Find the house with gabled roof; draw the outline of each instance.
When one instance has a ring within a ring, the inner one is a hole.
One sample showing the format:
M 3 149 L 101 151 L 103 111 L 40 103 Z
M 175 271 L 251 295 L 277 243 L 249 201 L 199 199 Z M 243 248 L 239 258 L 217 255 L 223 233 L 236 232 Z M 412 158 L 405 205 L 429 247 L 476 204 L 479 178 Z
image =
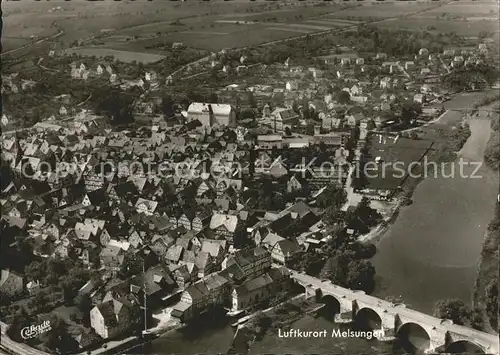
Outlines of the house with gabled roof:
M 148 200 L 143 198 L 139 198 L 136 203 L 135 207 L 138 213 L 143 213 L 147 215 L 152 215 L 155 211 L 158 205 L 157 201 Z
M 100 259 L 100 264 L 111 270 L 115 269 L 116 270 L 121 266 L 124 260 L 126 252 L 119 246 L 112 245 L 108 245 L 102 249 L 99 255 Z
M 256 248 L 243 249 L 238 251 L 233 255 L 228 256 L 222 263 L 222 270 L 229 268 L 233 264 L 237 264 L 241 269 L 244 277 L 249 278 L 257 276 L 262 274 L 271 267 L 271 255 L 268 251 L 261 247 L 254 247 Z
M 238 216 L 227 214 L 218 213 L 214 213 L 210 221 L 209 228 L 215 235 L 219 239 L 225 239 L 229 241 L 234 243 L 234 240 L 237 235 L 244 230 L 242 223 L 240 223 Z
M 204 252 L 209 253 L 213 259 L 216 265 L 220 265 L 224 259 L 225 255 L 225 251 L 222 245 L 218 241 L 206 239 L 202 241 L 201 251 Z
M 178 264 L 182 257 L 183 251 L 184 253 L 184 249 L 182 246 L 176 245 L 171 245 L 173 246 L 169 247 L 165 255 L 165 257 L 166 261 L 174 264 Z
M 90 312 L 90 320 L 91 326 L 100 337 L 104 339 L 111 339 L 126 332 L 132 324 L 131 307 L 137 307 L 124 300 L 111 299 L 94 306 Z
M 285 265 L 292 261 L 298 257 L 302 251 L 299 245 L 295 240 L 291 239 L 285 239 L 276 242 L 271 248 L 271 256 L 274 262 L 280 264 Z

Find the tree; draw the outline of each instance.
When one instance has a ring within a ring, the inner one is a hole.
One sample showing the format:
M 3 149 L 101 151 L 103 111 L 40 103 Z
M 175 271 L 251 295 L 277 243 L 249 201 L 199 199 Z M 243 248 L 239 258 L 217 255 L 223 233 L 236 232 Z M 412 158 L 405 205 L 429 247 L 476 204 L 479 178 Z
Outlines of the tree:
M 309 275 L 313 276 L 317 276 L 320 272 L 324 264 L 324 261 L 321 256 L 317 254 L 314 251 L 312 252 L 303 253 L 300 258 L 298 258 L 288 264 L 287 267 L 291 269 L 298 270 L 302 271 Z
M 239 115 L 239 119 L 243 120 L 248 119 L 255 119 L 255 114 L 253 110 L 251 109 L 245 109 L 241 110 Z
M 76 298 L 75 302 L 78 308 L 82 313 L 83 315 L 83 320 L 84 326 L 89 326 L 90 324 L 90 312 L 93 306 L 93 302 L 88 294 L 82 294 L 84 295 L 80 295 Z
M 25 275 L 29 277 L 30 280 L 38 281 L 39 280 L 43 280 L 46 276 L 46 270 L 39 261 L 33 261 L 33 262 L 26 266 L 24 272 L 25 270 Z
M 21 330 L 25 327 L 27 327 L 33 324 L 33 319 L 30 317 L 25 308 L 21 308 L 19 312 L 15 314 L 11 323 L 7 330 L 7 335 L 12 339 L 19 342 L 23 342 L 25 340 L 21 336 Z
M 327 259 L 322 268 L 319 275 L 321 279 L 335 279 L 334 272 L 339 269 L 338 268 L 337 259 L 331 257 Z
M 343 188 L 339 187 L 335 184 L 330 184 L 325 190 L 317 199 L 317 205 L 322 208 L 332 207 L 336 209 L 340 209 L 344 204 L 347 200 L 347 195 Z
M 477 330 L 483 330 L 484 328 L 484 320 L 482 314 L 482 312 L 478 309 L 474 309 L 471 313 L 469 321 L 469 326 Z
M 49 295 L 44 290 L 40 290 L 34 297 L 34 301 L 36 305 L 39 309 L 43 309 L 48 306 L 49 300 L 50 302 Z
M 376 247 L 374 244 L 370 243 L 361 243 L 357 242 L 353 244 L 353 249 L 356 253 L 357 257 L 364 259 L 369 259 L 373 257 L 376 253 Z
M 499 303 L 498 302 L 498 279 L 492 279 L 485 289 L 486 313 L 490 323 L 492 327 L 497 328 L 498 326 Z
M 368 293 L 372 292 L 374 287 L 374 283 L 375 269 L 369 260 L 355 260 L 349 263 L 348 268 L 346 283 L 348 288 L 353 289 L 362 290 Z
M 210 93 L 209 97 L 208 95 L 208 102 L 213 103 L 217 103 L 219 102 L 217 94 L 213 93 Z
M 166 120 L 167 119 L 172 117 L 175 115 L 174 104 L 172 97 L 169 95 L 166 96 L 162 98 L 161 110 Z
M 138 76 L 142 76 L 144 72 L 144 64 L 142 62 L 138 62 L 136 68 L 137 77 Z
M 434 316 L 443 319 L 448 319 L 452 320 L 455 324 L 462 325 L 467 325 L 469 322 L 472 313 L 470 309 L 466 306 L 462 300 L 458 299 L 445 299 L 437 301 L 434 307 Z
M 330 206 L 325 209 L 325 210 L 322 216 L 322 220 L 325 225 L 330 226 L 334 225 L 334 224 L 339 222 L 343 215 L 344 214 L 340 211 L 334 206 Z
M 332 283 L 344 287 L 346 286 L 346 278 L 348 261 L 351 257 L 341 251 L 338 251 L 325 262 L 325 266 L 322 270 L 322 276 L 330 279 Z
M 402 104 L 401 111 L 401 120 L 404 124 L 408 125 L 412 121 L 416 119 L 422 112 L 422 108 L 420 104 L 412 101 L 406 101 L 406 102 Z
M 48 284 L 58 284 L 61 277 L 67 274 L 69 270 L 71 270 L 73 265 L 69 259 L 63 259 L 59 257 L 48 259 L 46 267 L 47 267 L 47 280 L 46 280 Z
M 254 92 L 249 92 L 248 94 L 248 98 L 249 106 L 252 108 L 257 108 L 257 102 L 253 93 Z
M 347 211 L 345 220 L 348 227 L 363 234 L 368 232 L 370 228 L 377 224 L 381 220 L 381 215 L 374 209 L 370 208 L 370 200 L 364 196 L 355 208 L 351 207 Z
M 130 254 L 126 254 L 123 263 L 121 264 L 119 274 L 120 278 L 125 279 L 131 276 L 137 275 L 141 273 L 142 271 L 142 260 L 134 254 L 128 253 Z
M 50 318 L 50 326 L 51 328 L 48 332 L 44 333 L 43 340 L 44 344 L 50 349 L 58 352 L 64 354 L 70 353 L 76 349 L 77 349 L 77 345 L 76 341 L 72 338 L 68 331 L 68 326 L 65 321 L 55 315 Z
M 93 105 L 96 112 L 105 112 L 112 120 L 112 124 L 125 124 L 133 122 L 134 118 L 132 112 L 133 99 L 130 94 L 124 93 L 116 89 L 107 87 L 100 88 L 97 88 L 93 96 L 97 98 Z
M 493 132 L 487 144 L 486 148 L 484 152 L 484 159 L 487 165 L 493 169 L 498 170 L 500 163 L 500 132 Z
M 337 95 L 337 101 L 341 104 L 346 104 L 350 102 L 350 96 L 349 92 L 345 91 L 346 90 L 341 90 Z
M 79 266 L 71 268 L 68 274 L 62 277 L 59 284 L 62 287 L 65 303 L 71 305 L 74 303 L 74 299 L 78 293 L 78 289 L 82 286 L 89 280 L 90 274 L 88 270 Z

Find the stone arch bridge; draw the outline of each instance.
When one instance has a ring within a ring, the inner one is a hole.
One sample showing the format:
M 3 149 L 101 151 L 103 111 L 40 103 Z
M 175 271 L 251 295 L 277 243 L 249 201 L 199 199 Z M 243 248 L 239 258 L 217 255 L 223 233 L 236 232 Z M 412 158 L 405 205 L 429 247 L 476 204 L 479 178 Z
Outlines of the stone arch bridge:
M 340 312 L 335 315 L 336 322 L 351 322 L 359 312 L 364 311 L 378 316 L 378 323 L 381 327 L 382 340 L 392 339 L 404 329 L 410 326 L 414 327 L 422 333 L 427 335 L 428 339 L 423 349 L 426 353 L 451 352 L 450 347 L 462 344 L 478 349 L 486 354 L 499 354 L 499 340 L 497 336 L 455 324 L 451 321 L 437 318 L 408 308 L 403 304 L 395 304 L 366 294 L 362 291 L 355 291 L 337 286 L 328 281 L 323 281 L 307 275 L 290 270 L 292 278 L 309 292 L 316 293 L 319 289 L 323 298 L 330 297 L 337 301 L 340 306 Z

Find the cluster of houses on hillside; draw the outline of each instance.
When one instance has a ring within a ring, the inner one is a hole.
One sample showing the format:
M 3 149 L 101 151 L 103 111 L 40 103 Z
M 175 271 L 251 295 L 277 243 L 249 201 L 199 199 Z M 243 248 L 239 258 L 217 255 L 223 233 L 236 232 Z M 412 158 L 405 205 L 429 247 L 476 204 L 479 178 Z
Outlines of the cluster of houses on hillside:
M 306 109 L 314 110 L 323 123 L 323 129 L 340 129 L 345 123 L 343 116 L 347 108 L 356 107 L 380 126 L 391 120 L 386 113 L 391 111 L 392 104 L 404 102 L 415 102 L 422 105 L 438 104 L 445 99 L 447 91 L 442 89 L 441 77 L 460 67 L 468 67 L 485 63 L 488 50 L 487 44 L 481 43 L 478 47 L 466 48 L 445 48 L 442 53 L 432 53 L 423 47 L 415 57 L 399 58 L 390 58 L 384 53 L 378 53 L 371 57 L 361 56 L 352 48 L 341 48 L 341 53 L 326 55 L 316 58 L 318 66 L 308 68 L 294 62 L 289 58 L 283 64 L 263 65 L 255 65 L 244 73 L 235 77 L 240 82 L 226 86 L 218 91 L 219 98 L 234 105 L 238 102 L 242 105 L 249 104 L 246 99 L 250 93 L 261 106 L 271 102 L 274 107 Z M 339 102 L 336 98 L 339 92 L 331 92 L 332 84 L 338 90 L 347 92 L 348 102 Z M 255 78 L 261 78 L 262 84 L 255 84 Z M 252 77 L 251 84 L 246 83 L 246 77 Z M 274 123 L 270 122 L 268 126 L 274 129 Z M 279 121 L 275 128 L 280 130 Z M 214 59 L 212 66 L 216 65 Z

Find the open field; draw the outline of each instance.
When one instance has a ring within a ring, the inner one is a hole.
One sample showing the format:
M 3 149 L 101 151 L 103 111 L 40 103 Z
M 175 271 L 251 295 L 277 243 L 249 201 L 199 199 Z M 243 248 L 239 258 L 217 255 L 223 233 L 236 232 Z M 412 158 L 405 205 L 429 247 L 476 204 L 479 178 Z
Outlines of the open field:
M 495 20 L 471 21 L 437 19 L 417 18 L 406 18 L 404 19 L 398 19 L 378 24 L 382 28 L 415 30 L 427 30 L 435 32 L 454 32 L 459 35 L 476 37 L 482 31 L 488 31 L 493 32 L 498 31 L 498 22 Z
M 101 57 L 112 56 L 120 61 L 127 63 L 130 63 L 134 61 L 141 62 L 147 64 L 157 62 L 165 58 L 165 56 L 160 55 L 156 54 L 135 52 L 125 51 L 121 51 L 112 49 L 89 47 L 85 48 L 73 48 L 64 50 L 67 53 L 75 53 L 82 56 L 94 56 Z
M 285 39 L 294 36 L 314 32 L 314 30 L 304 30 L 291 32 L 286 28 L 283 30 L 278 30 L 270 24 L 269 26 L 258 28 L 254 28 L 250 31 L 244 27 L 240 30 L 225 34 L 214 34 L 210 32 L 203 34 L 194 30 L 192 31 L 173 33 L 168 36 L 172 42 L 182 42 L 190 47 L 202 49 L 210 51 L 217 51 L 226 48 L 257 45 L 263 42 Z
M 403 183 L 405 176 L 401 170 L 407 172 L 411 163 L 420 161 L 429 149 L 431 148 L 432 142 L 427 140 L 415 140 L 404 138 L 396 139 L 388 137 L 384 137 L 380 140 L 380 135 L 372 135 L 370 143 L 370 147 L 368 155 L 371 157 L 370 161 L 374 161 L 377 156 L 381 158 L 385 165 L 368 172 L 367 177 L 368 188 L 378 188 L 395 189 Z M 394 167 L 388 164 L 397 164 Z
M 126 60 L 133 57 L 132 52 L 138 52 L 136 60 L 155 61 L 175 42 L 181 42 L 189 47 L 216 52 L 225 48 L 257 45 L 261 43 L 350 26 L 372 19 L 380 19 L 406 15 L 414 12 L 431 10 L 412 18 L 398 19 L 378 24 L 388 28 L 445 31 L 455 31 L 466 36 L 477 36 L 480 31 L 493 31 L 497 28 L 495 20 L 481 20 L 485 17 L 495 17 L 490 13 L 495 4 L 488 3 L 445 4 L 441 2 L 370 3 L 348 2 L 292 3 L 248 2 L 140 2 L 94 2 L 91 6 L 85 1 L 53 1 L 49 3 L 37 1 L 27 9 L 17 2 L 4 2 L 4 36 L 7 48 L 12 48 L 29 39 L 30 35 L 45 36 L 64 30 L 64 35 L 53 42 L 18 52 L 19 56 L 50 48 L 63 49 L 76 40 L 92 38 L 105 32 L 111 33 L 91 41 L 93 45 L 90 49 L 77 49 L 78 53 L 115 53 Z M 447 19 L 443 14 L 451 15 L 455 14 L 477 20 L 467 22 Z M 57 12 L 49 12 L 52 8 L 61 7 Z M 16 37 L 9 39 L 9 33 Z
M 452 2 L 441 7 L 430 11 L 425 14 L 425 16 L 441 16 L 442 14 L 462 16 L 468 16 L 473 15 L 477 16 L 482 15 L 495 15 L 495 13 L 498 18 L 498 4 L 490 3 L 480 3 L 476 4 L 456 2 Z
M 104 29 L 121 30 L 127 28 L 133 28 L 132 32 L 137 33 L 135 26 L 144 25 L 162 21 L 173 21 L 179 19 L 210 16 L 231 13 L 246 13 L 246 11 L 253 11 L 261 13 L 279 8 L 280 4 L 248 2 L 173 2 L 167 1 L 145 2 L 123 2 L 105 1 L 99 2 L 75 1 L 67 2 L 60 0 L 46 2 L 30 2 L 28 7 L 26 2 L 20 2 L 2 1 L 4 36 L 29 37 L 33 35 L 46 36 L 57 33 L 58 29 L 65 31 L 65 35 L 60 39 L 64 44 L 68 44 L 76 40 L 97 35 Z M 57 7 L 61 7 L 56 11 L 50 11 Z
M 401 16 L 409 13 L 431 9 L 439 4 L 431 3 L 426 3 L 406 2 L 404 3 L 368 3 L 358 7 L 342 11 L 336 14 L 332 14 L 327 16 L 333 18 L 372 18 L 376 19 Z
M 306 33 L 317 31 L 321 24 L 303 23 L 303 30 L 276 30 L 272 28 L 262 31 L 262 23 L 266 24 L 299 22 L 341 10 L 349 6 L 343 4 L 327 3 L 314 4 L 293 2 L 288 4 L 263 2 L 173 2 L 168 1 L 152 2 L 100 2 L 74 1 L 68 2 L 58 0 L 49 2 L 32 2 L 28 8 L 23 2 L 3 2 L 4 38 L 4 50 L 18 48 L 35 41 L 30 37 L 45 38 L 63 30 L 63 35 L 53 42 L 34 46 L 16 53 L 16 57 L 45 54 L 51 47 L 57 50 L 66 48 L 75 42 L 100 36 L 98 43 L 100 47 L 118 50 L 162 54 L 146 48 L 167 40 L 185 42 L 186 45 L 204 49 L 216 50 L 228 47 L 257 44 L 263 41 L 281 39 L 296 35 L 297 32 Z M 256 27 L 255 35 L 241 34 L 250 30 L 240 23 L 246 22 L 261 22 L 252 26 Z M 239 20 L 240 24 L 226 22 Z M 227 34 L 227 38 L 218 38 Z M 103 36 L 107 31 L 111 34 Z
M 34 42 L 33 40 L 27 39 L 26 38 L 8 37 L 2 36 L 2 50 L 5 51 L 11 50 L 17 48 L 19 48 Z
M 192 17 L 174 21 L 165 21 L 135 26 L 119 30 L 99 41 L 99 47 L 121 50 L 136 51 L 161 54 L 157 48 L 163 42 L 167 48 L 168 43 L 181 42 L 190 47 L 213 51 L 217 51 L 224 48 L 254 45 L 264 42 L 285 39 L 293 36 L 338 28 L 357 23 L 353 21 L 334 19 L 323 19 L 322 16 L 340 11 L 347 7 L 335 4 L 326 6 L 298 6 L 294 4 L 283 9 L 265 12 L 256 11 L 250 12 L 221 14 L 210 16 Z

